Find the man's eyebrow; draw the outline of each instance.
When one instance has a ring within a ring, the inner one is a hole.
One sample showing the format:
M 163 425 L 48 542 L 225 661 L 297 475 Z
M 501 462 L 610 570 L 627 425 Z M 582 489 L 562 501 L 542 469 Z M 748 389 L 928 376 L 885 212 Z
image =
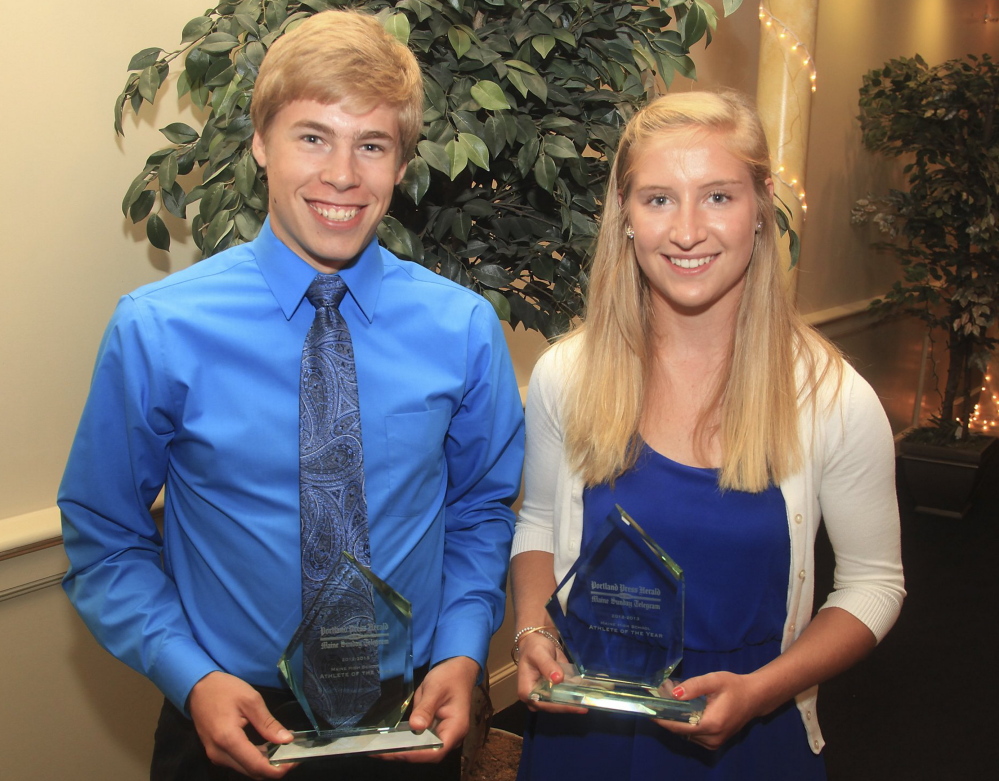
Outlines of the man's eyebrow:
M 395 141 L 396 137 L 391 133 L 386 131 L 373 129 L 358 133 L 355 137 L 358 140 L 363 140 L 380 139 L 384 140 Z
M 294 124 L 295 128 L 307 130 L 312 130 L 324 135 L 337 136 L 338 134 L 332 127 L 326 124 L 315 120 L 303 119 Z M 353 136 L 354 140 L 368 140 L 377 139 L 395 141 L 396 139 L 394 135 L 386 131 L 374 129 L 363 130 Z

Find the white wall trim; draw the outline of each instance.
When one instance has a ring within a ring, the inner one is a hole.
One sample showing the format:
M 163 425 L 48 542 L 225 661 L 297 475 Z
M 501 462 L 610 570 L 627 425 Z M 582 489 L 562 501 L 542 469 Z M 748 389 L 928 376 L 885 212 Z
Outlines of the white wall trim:
M 61 520 L 58 508 L 52 507 L 0 520 L 0 561 L 56 545 L 61 544 Z
M 813 312 L 803 315 L 803 319 L 809 324 L 820 330 L 832 339 L 870 327 L 878 323 L 878 318 L 869 311 L 870 304 L 878 297 L 870 297 L 841 305 Z
M 497 712 L 513 704 L 518 701 L 517 690 L 517 666 L 509 661 L 506 665 L 490 673 L 489 682 L 490 698 L 493 709 Z

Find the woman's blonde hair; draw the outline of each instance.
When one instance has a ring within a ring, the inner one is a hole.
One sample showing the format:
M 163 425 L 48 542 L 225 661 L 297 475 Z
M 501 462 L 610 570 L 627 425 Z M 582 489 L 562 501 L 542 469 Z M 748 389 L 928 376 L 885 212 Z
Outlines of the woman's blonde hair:
M 357 11 L 329 10 L 313 15 L 275 41 L 266 54 L 255 83 L 251 104 L 251 118 L 256 132 L 265 136 L 274 117 L 283 106 L 295 100 L 312 100 L 327 104 L 345 101 L 350 111 L 362 113 L 384 103 L 399 111 L 401 162 L 412 157 L 423 126 L 423 82 L 419 64 L 411 50 L 388 32 L 374 16 Z
M 635 463 L 641 444 L 639 434 L 648 375 L 654 360 L 652 337 L 653 326 L 648 285 L 625 233 L 629 220 L 627 205 L 637 156 L 649 141 L 667 134 L 709 132 L 750 169 L 760 225 L 738 309 L 734 339 L 721 378 L 696 427 L 695 448 L 701 449 L 717 430 L 723 454 L 719 480 L 721 488 L 758 492 L 792 474 L 801 464 L 798 418 L 799 404 L 811 398 L 830 367 L 841 365 L 836 349 L 804 323 L 797 314 L 781 265 L 773 200 L 766 183 L 771 174 L 768 144 L 756 110 L 738 93 L 685 92 L 661 96 L 636 113 L 624 129 L 610 173 L 598 239 L 591 267 L 585 319 L 567 338 L 582 340 L 566 388 L 566 447 L 570 460 L 589 486 L 612 481 Z M 806 372 L 800 387 L 795 369 L 798 362 Z

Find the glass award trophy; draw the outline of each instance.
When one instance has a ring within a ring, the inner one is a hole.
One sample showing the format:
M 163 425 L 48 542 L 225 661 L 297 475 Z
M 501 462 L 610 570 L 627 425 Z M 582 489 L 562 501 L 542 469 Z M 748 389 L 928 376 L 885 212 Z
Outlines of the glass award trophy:
M 380 753 L 442 747 L 442 742 L 430 729 L 415 734 L 402 719 L 414 693 L 411 604 L 396 591 L 346 552 L 349 591 L 371 594 L 375 617 L 344 620 L 336 602 L 343 589 L 343 574 L 331 575 L 319 592 L 277 665 L 305 715 L 309 728 L 293 732 L 293 743 L 267 745 L 269 761 L 276 764 L 341 754 Z M 325 594 L 336 577 L 338 584 L 336 597 Z
M 561 636 L 571 663 L 563 665 L 565 676 L 561 684 L 542 679 L 531 693 L 533 700 L 635 714 L 652 718 L 698 723 L 707 701 L 703 698 L 687 701 L 676 700 L 670 693 L 676 684 L 668 678 L 682 659 L 684 608 L 684 578 L 682 569 L 664 552 L 620 506 L 615 506 L 598 534 L 590 540 L 549 601 L 548 611 Z

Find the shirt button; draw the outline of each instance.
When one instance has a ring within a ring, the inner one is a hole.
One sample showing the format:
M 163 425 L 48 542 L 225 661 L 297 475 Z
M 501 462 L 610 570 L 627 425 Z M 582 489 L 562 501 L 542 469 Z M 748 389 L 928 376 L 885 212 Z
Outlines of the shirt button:
M 800 514 L 796 514 L 794 517 L 794 522 L 797 524 L 801 524 L 803 520 L 803 516 Z
M 801 570 L 798 574 L 798 576 L 800 580 L 804 580 L 806 576 L 805 570 Z

